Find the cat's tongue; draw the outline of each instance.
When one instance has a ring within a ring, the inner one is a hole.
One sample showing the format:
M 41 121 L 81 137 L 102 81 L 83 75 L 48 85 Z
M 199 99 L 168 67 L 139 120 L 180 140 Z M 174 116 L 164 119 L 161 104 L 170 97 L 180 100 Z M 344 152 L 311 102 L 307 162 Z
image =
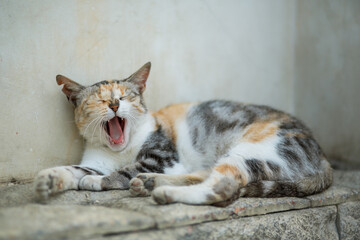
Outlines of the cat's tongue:
M 111 140 L 114 144 L 122 143 L 124 139 L 123 131 L 122 130 L 119 121 L 120 120 L 116 117 L 115 117 L 108 121 L 109 131 L 109 133 Z

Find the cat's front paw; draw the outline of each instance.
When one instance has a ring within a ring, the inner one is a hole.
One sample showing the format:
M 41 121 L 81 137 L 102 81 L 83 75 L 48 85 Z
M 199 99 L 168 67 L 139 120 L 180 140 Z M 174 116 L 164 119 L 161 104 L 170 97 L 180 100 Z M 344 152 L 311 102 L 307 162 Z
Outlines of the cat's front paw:
M 36 196 L 38 200 L 44 200 L 48 199 L 49 196 L 58 192 L 63 191 L 64 185 L 64 180 L 62 177 L 60 172 L 55 169 L 47 169 L 42 171 L 41 170 L 37 176 L 34 181 L 34 184 Z
M 138 174 L 137 177 L 136 177 L 132 179 L 131 180 L 129 184 L 130 185 L 130 189 L 129 190 L 132 196 L 149 196 L 152 190 L 154 189 L 155 185 L 155 174 L 144 173 L 142 174 Z
M 143 197 L 148 196 L 150 195 L 150 191 L 145 188 L 144 183 L 142 180 L 136 177 L 132 179 L 131 178 L 130 184 L 129 182 L 130 187 L 129 191 L 132 196 L 136 196 Z

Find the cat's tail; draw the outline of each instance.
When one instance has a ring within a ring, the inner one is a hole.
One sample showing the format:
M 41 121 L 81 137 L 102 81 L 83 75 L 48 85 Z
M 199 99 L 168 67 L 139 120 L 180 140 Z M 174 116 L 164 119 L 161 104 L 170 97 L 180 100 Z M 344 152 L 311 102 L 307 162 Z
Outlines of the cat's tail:
M 241 197 L 303 197 L 321 192 L 328 188 L 332 183 L 332 169 L 328 161 L 324 159 L 321 163 L 321 166 L 319 172 L 310 176 L 300 179 L 296 181 L 263 181 L 253 182 L 246 185 L 240 188 L 236 194 L 228 200 L 214 204 L 214 205 L 219 206 L 226 206 L 230 204 L 237 199 Z

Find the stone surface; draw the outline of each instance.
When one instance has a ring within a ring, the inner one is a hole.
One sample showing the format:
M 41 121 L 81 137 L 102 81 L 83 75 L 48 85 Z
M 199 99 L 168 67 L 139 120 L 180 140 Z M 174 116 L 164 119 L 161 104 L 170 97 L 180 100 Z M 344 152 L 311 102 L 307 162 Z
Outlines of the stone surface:
M 360 239 L 360 202 L 347 202 L 349 203 L 344 203 L 339 205 L 338 207 L 338 211 L 339 215 L 338 220 L 339 236 L 340 234 L 341 239 L 345 240 L 356 239 Z
M 164 239 L 192 239 L 196 240 L 207 239 L 257 239 L 261 240 L 266 239 L 317 239 L 321 240 L 326 239 L 338 239 L 335 221 L 336 221 L 336 207 L 333 206 L 319 208 L 290 211 L 285 213 L 276 213 L 267 215 L 241 218 L 225 221 L 219 221 L 171 229 L 152 231 L 147 231 L 125 235 L 114 236 L 106 239 L 112 240 L 115 239 L 156 239 L 160 240 Z M 105 238 L 96 238 L 100 240 Z
M 237 216 L 250 216 L 264 214 L 274 212 L 278 212 L 296 209 L 309 208 L 310 204 L 309 200 L 300 198 L 243 198 L 238 200 L 232 204 L 228 208 Z
M 150 198 L 131 197 L 128 191 L 107 191 L 101 192 L 79 191 L 68 191 L 54 196 L 47 201 L 46 205 L 35 203 L 33 188 L 31 184 L 0 186 L 0 239 L 49 239 L 85 239 L 119 238 L 134 239 L 142 238 L 147 239 L 224 239 L 228 238 L 249 239 L 337 239 L 338 234 L 345 239 L 359 239 L 360 185 L 360 171 L 334 171 L 334 185 L 323 193 L 303 198 L 241 198 L 227 207 L 223 208 L 212 206 L 194 206 L 182 204 L 158 205 Z M 336 208 L 339 212 L 336 217 Z
M 155 223 L 152 218 L 138 213 L 119 209 L 111 209 L 103 207 L 93 206 L 74 206 L 68 205 L 58 206 L 54 205 L 50 206 L 35 204 L 29 204 L 21 207 L 9 208 L 4 208 L 0 209 L 0 239 L 56 239 L 77 238 L 82 239 L 103 234 L 115 233 L 138 230 L 155 227 Z
M 126 198 L 107 203 L 106 206 L 116 208 L 122 208 L 129 209 L 143 213 L 148 215 L 154 217 L 158 228 L 162 228 L 180 226 L 203 222 L 216 220 L 220 220 L 228 218 L 231 212 L 228 209 L 211 206 L 196 206 L 181 204 L 180 203 L 167 205 L 158 205 L 149 197 L 146 198 Z
M 346 187 L 354 189 L 360 190 L 360 171 L 346 171 L 336 170 L 333 175 L 334 185 L 339 186 Z
M 56 204 L 76 204 L 80 205 L 97 204 L 105 203 L 115 199 L 129 197 L 130 193 L 127 191 L 118 191 L 116 190 L 99 192 L 85 191 L 79 191 L 71 190 L 55 195 L 50 198 L 45 203 L 49 205 Z M 34 191 L 32 184 L 17 184 L 19 185 L 5 186 L 0 186 L 0 207 L 10 207 L 22 205 L 28 203 L 35 203 L 37 202 L 35 198 Z
M 187 225 L 192 224 L 217 220 L 222 220 L 231 217 L 250 216 L 296 209 L 306 208 L 310 207 L 310 203 L 308 199 L 294 198 L 271 198 L 267 199 L 255 198 L 242 198 L 225 208 L 210 206 L 197 206 L 181 204 L 174 204 L 161 206 L 156 204 L 151 198 L 147 197 L 148 198 L 124 198 L 111 201 L 106 203 L 105 206 L 117 208 L 122 208 L 134 210 L 154 217 L 157 224 L 158 228 L 162 228 Z
M 348 201 L 353 201 L 360 200 L 360 191 L 355 189 L 343 187 L 333 186 L 331 186 L 331 187 L 322 193 L 306 197 L 308 200 L 309 198 L 312 207 L 324 206 L 333 205 L 341 203 Z
M 31 202 L 34 202 L 34 189 L 31 183 L 29 184 L 15 184 L 17 185 L 12 184 L 8 186 L 9 185 L 0 185 L 0 207 L 10 207 L 17 206 Z

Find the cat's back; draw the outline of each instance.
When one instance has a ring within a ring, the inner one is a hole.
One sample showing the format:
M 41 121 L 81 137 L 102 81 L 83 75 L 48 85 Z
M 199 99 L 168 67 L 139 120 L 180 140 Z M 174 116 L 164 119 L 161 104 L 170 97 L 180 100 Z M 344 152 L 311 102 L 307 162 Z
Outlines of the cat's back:
M 272 133 L 281 136 L 285 135 L 290 136 L 291 134 L 304 137 L 311 137 L 311 131 L 298 119 L 289 114 L 271 107 L 263 105 L 248 104 L 231 101 L 221 100 L 213 100 L 192 105 L 188 110 L 186 117 L 186 120 L 190 130 L 194 135 L 194 144 L 196 141 L 196 137 L 202 132 L 203 135 L 211 135 L 224 136 L 228 138 L 232 136 L 236 137 L 246 137 L 245 133 L 249 133 L 270 132 L 268 131 L 263 131 L 269 128 L 273 129 Z
M 185 103 L 170 105 L 163 108 L 153 114 L 159 127 L 160 126 L 165 130 L 175 143 L 178 139 L 179 131 L 187 131 L 190 135 L 191 141 L 194 146 L 203 145 L 204 141 L 209 142 L 213 141 L 218 142 L 221 138 L 226 142 L 232 142 L 235 138 L 244 137 L 245 130 L 256 133 L 262 132 L 269 127 L 274 129 L 273 133 L 281 135 L 287 134 L 288 135 L 296 133 L 300 136 L 312 137 L 309 129 L 300 121 L 294 117 L 286 113 L 264 105 L 246 104 L 232 101 L 220 100 L 212 100 L 210 101 L 189 103 Z M 179 125 L 186 125 L 181 127 Z

